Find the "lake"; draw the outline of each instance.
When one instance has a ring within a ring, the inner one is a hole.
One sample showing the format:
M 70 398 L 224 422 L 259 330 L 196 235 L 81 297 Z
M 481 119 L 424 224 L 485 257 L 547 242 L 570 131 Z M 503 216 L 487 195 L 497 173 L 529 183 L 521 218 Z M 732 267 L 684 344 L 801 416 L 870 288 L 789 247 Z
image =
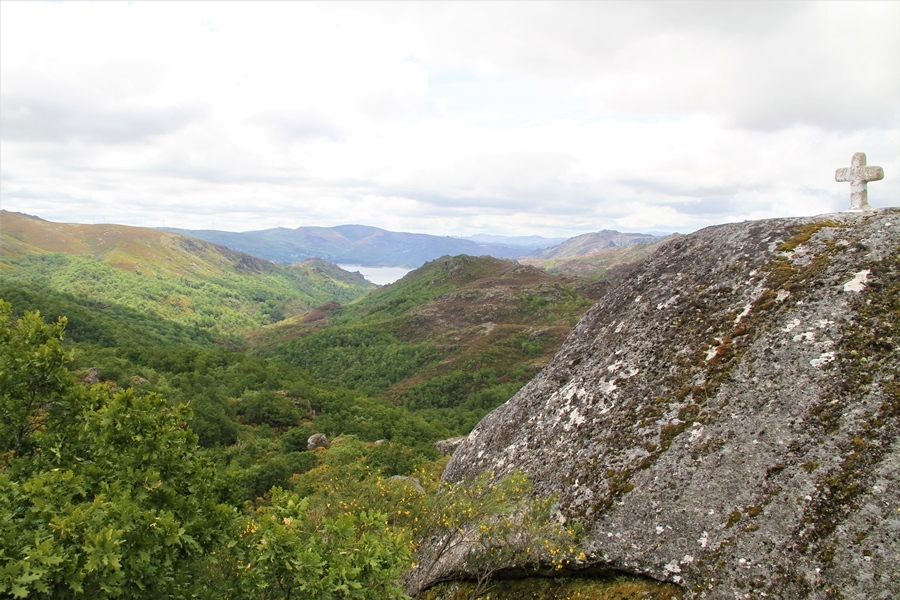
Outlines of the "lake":
M 384 285 L 392 283 L 398 280 L 414 269 L 403 267 L 375 267 L 356 265 L 338 264 L 339 267 L 349 272 L 359 272 L 370 282 L 380 285 Z

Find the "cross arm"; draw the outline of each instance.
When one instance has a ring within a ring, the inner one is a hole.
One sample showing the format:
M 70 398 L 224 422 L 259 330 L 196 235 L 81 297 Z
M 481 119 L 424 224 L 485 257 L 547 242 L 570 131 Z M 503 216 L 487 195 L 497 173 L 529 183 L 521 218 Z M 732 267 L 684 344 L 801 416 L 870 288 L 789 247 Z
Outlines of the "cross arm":
M 878 166 L 867 166 L 862 168 L 862 175 L 861 179 L 865 181 L 876 181 L 884 179 L 884 172 L 882 167 Z
M 883 168 L 878 166 L 866 166 L 862 167 L 846 167 L 837 169 L 835 173 L 835 182 L 845 182 L 862 181 L 866 182 L 882 180 L 884 176 Z

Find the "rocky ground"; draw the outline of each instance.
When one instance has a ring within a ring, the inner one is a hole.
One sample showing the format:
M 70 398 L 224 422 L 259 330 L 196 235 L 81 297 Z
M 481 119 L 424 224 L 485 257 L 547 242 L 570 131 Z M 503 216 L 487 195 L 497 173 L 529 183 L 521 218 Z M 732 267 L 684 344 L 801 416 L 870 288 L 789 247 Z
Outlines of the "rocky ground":
M 487 416 L 456 451 L 443 476 L 452 482 L 489 470 L 500 474 L 521 469 L 533 475 L 538 492 L 558 494 L 561 517 L 580 520 L 587 530 L 585 567 L 604 567 L 681 585 L 687 598 L 900 598 L 900 440 L 900 247 L 900 208 L 874 211 L 738 223 L 713 227 L 666 242 L 624 282 L 609 291 L 581 320 L 551 363 L 511 400 Z M 457 567 L 447 563 L 434 571 L 436 577 Z

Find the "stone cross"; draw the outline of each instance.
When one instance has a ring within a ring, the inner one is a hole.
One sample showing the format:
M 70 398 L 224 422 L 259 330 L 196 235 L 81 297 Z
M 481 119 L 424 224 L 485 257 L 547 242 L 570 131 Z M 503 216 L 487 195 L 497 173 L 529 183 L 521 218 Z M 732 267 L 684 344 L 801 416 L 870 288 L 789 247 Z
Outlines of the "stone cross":
M 851 182 L 851 205 L 848 211 L 863 211 L 872 209 L 867 200 L 867 182 L 883 180 L 884 172 L 881 166 L 866 166 L 866 153 L 858 152 L 853 155 L 850 168 L 837 168 L 834 179 L 838 182 Z

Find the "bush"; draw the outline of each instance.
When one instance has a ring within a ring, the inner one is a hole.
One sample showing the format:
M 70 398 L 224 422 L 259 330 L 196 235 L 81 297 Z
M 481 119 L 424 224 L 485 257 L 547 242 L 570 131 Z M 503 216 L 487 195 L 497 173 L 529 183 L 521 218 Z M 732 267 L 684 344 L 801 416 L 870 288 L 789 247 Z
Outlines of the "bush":
M 292 427 L 299 423 L 301 416 L 300 411 L 291 399 L 284 395 L 271 391 L 245 391 L 237 402 L 236 409 L 237 415 L 243 418 L 247 423 L 255 425 L 266 424 L 274 428 Z
M 282 434 L 279 441 L 282 453 L 287 454 L 293 452 L 299 452 L 306 451 L 309 437 L 316 433 L 315 427 L 311 424 L 307 423 L 300 426 L 289 429 Z
M 389 527 L 385 515 L 374 511 L 346 512 L 327 516 L 308 509 L 309 499 L 275 488 L 269 503 L 260 509 L 256 515 L 248 517 L 234 537 L 236 542 L 222 560 L 229 568 L 224 579 L 222 565 L 218 567 L 220 585 L 238 597 L 301 598 L 309 600 L 354 599 L 397 599 L 405 597 L 396 582 L 409 560 L 409 543 L 405 536 Z
M 199 444 L 204 447 L 214 447 L 234 444 L 237 440 L 238 434 L 237 427 L 234 422 L 227 414 L 223 405 L 212 400 L 205 396 L 199 396 L 194 398 L 191 404 L 193 411 L 193 416 L 190 422 L 190 426 L 198 436 Z
M 265 496 L 274 487 L 289 488 L 291 477 L 295 474 L 302 474 L 316 466 L 318 460 L 315 454 L 307 452 L 292 452 L 292 453 L 276 457 L 263 463 L 254 465 L 243 472 L 243 485 L 252 498 Z

